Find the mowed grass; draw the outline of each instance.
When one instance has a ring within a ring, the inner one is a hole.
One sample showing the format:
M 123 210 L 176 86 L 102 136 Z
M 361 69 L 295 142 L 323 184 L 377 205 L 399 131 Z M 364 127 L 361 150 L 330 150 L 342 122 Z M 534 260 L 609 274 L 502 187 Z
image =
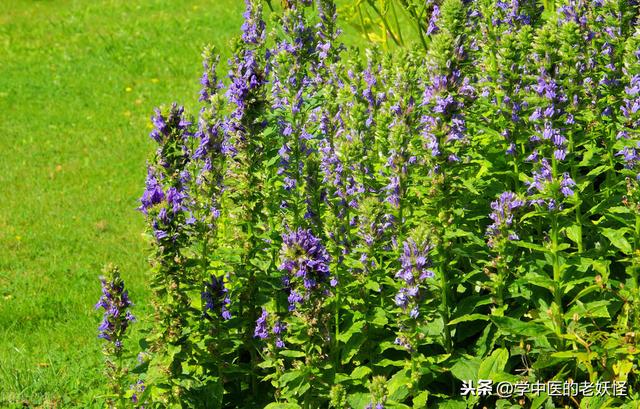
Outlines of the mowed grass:
M 0 407 L 101 407 L 103 389 L 101 344 L 96 337 L 100 313 L 92 309 L 100 294 L 98 276 L 104 264 L 112 261 L 121 267 L 136 306 L 135 313 L 142 317 L 148 308 L 149 293 L 145 285 L 146 245 L 142 235 L 145 221 L 135 209 L 144 184 L 145 161 L 154 148 L 147 135 L 152 107 L 175 100 L 195 109 L 202 69 L 200 56 L 203 45 L 213 43 L 228 56 L 227 44 L 240 28 L 243 2 L 236 0 L 212 1 L 150 0 L 131 2 L 124 0 L 100 1 L 4 1 L 0 2 L 0 224 Z
M 98 275 L 108 261 L 120 266 L 135 305 L 134 312 L 143 322 L 150 310 L 143 217 L 135 211 L 144 183 L 146 159 L 155 149 L 148 135 L 153 106 L 176 101 L 196 113 L 203 45 L 214 44 L 222 53 L 224 62 L 230 54 L 228 43 L 239 32 L 244 4 L 242 0 L 148 0 L 131 2 L 126 0 L 46 1 L 3 0 L 0 7 L 0 407 L 102 407 L 104 389 L 101 343 L 96 337 L 101 313 L 92 309 L 100 294 Z M 346 39 L 353 43 L 363 42 L 354 29 L 347 27 Z

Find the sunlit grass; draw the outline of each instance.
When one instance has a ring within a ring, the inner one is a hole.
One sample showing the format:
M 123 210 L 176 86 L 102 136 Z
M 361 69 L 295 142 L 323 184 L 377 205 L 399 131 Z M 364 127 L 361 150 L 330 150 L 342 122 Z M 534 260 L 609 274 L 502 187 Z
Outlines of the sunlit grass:
M 120 265 L 140 318 L 150 309 L 145 277 L 147 270 L 143 219 L 135 210 L 144 182 L 146 157 L 155 149 L 147 136 L 152 107 L 162 103 L 195 101 L 199 86 L 201 48 L 208 42 L 218 47 L 225 61 L 230 53 L 229 42 L 241 25 L 243 2 L 238 0 L 194 1 L 149 0 L 132 2 L 121 0 L 44 2 L 11 0 L 0 2 L 0 222 L 0 407 L 100 407 L 102 389 L 102 360 L 96 327 L 101 315 L 92 308 L 99 296 L 98 274 L 108 261 Z M 358 40 L 355 30 L 347 31 L 350 38 Z

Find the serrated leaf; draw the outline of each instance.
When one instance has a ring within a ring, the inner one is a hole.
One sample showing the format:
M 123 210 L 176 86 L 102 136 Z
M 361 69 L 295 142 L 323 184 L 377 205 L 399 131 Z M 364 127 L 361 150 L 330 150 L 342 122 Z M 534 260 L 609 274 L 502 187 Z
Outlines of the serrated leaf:
M 533 243 L 529 243 L 524 241 L 518 240 L 511 242 L 514 244 L 519 247 L 525 248 L 541 252 L 548 252 L 550 251 L 546 248 L 542 246 Z

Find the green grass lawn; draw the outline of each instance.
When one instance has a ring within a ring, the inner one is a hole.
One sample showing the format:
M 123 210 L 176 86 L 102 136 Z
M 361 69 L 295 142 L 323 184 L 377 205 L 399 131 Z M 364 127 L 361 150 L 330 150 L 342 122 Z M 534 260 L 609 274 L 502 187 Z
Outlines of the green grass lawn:
M 213 1 L 16 1 L 0 1 L 0 163 L 0 363 L 0 407 L 26 404 L 32 407 L 83 407 L 100 406 L 102 360 L 96 326 L 101 314 L 93 309 L 101 291 L 97 278 L 103 265 L 111 260 L 121 266 L 139 315 L 143 315 L 149 294 L 145 287 L 146 258 L 143 217 L 135 210 L 144 182 L 146 157 L 154 150 L 148 135 L 149 118 L 155 105 L 173 101 L 192 104 L 197 100 L 201 70 L 201 46 L 210 42 L 223 50 L 240 25 L 243 3 L 237 0 Z
M 244 3 L 240 0 L 148 0 L 131 2 L 123 0 L 51 1 L 3 0 L 0 4 L 0 251 L 0 407 L 101 407 L 103 386 L 101 345 L 96 336 L 100 313 L 92 309 L 100 294 L 98 275 L 107 261 L 120 265 L 140 318 L 148 311 L 149 293 L 144 282 L 147 269 L 143 218 L 135 209 L 144 184 L 145 160 L 154 148 L 148 136 L 153 106 L 176 100 L 195 111 L 201 72 L 201 48 L 209 42 L 222 50 L 224 62 L 229 54 L 228 42 L 239 30 Z M 346 37 L 358 40 L 353 29 Z

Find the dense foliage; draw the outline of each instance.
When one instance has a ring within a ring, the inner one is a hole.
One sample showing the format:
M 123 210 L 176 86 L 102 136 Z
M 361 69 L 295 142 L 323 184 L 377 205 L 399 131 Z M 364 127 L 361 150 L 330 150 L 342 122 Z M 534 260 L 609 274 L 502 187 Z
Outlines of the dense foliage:
M 634 1 L 564 1 L 544 10 L 536 1 L 450 0 L 429 4 L 430 19 L 423 46 L 387 55 L 370 49 L 363 56 L 340 45 L 332 0 L 288 0 L 268 32 L 259 1 L 249 1 L 226 81 L 219 80 L 216 50 L 205 50 L 200 113 L 191 120 L 177 104 L 158 110 L 152 119 L 158 150 L 147 166 L 148 177 L 140 208 L 148 221 L 152 253 L 155 326 L 141 343 L 140 365 L 131 370 L 140 377 L 127 395 L 143 407 L 396 408 L 539 407 L 634 407 L 640 402 L 638 357 L 640 246 L 640 33 L 636 27 L 638 7 Z M 519 382 L 586 381 L 626 382 L 626 396 L 550 396 L 546 393 L 510 397 L 461 395 L 462 382 L 483 380 Z

